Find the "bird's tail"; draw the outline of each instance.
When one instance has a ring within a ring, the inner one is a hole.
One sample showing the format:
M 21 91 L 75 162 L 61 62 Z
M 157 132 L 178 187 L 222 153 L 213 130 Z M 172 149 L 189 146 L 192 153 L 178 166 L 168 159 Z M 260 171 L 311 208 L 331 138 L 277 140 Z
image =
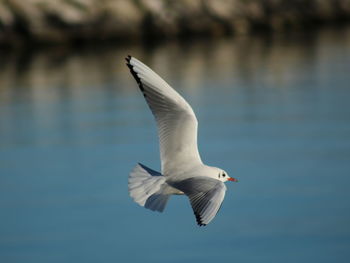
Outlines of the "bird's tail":
M 162 194 L 162 186 L 165 182 L 165 178 L 162 174 L 151 169 L 139 163 L 131 172 L 129 175 L 128 184 L 129 193 L 136 203 L 149 209 L 153 211 L 157 211 L 162 212 L 166 205 L 170 195 Z

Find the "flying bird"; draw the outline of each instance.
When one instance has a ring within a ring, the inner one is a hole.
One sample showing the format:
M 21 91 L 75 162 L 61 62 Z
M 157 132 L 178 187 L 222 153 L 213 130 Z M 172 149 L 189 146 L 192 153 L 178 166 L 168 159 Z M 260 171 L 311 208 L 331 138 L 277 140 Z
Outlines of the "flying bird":
M 198 121 L 191 107 L 186 100 L 150 68 L 134 57 L 128 56 L 126 60 L 131 73 L 135 79 L 149 107 L 155 118 L 157 125 L 160 148 L 161 172 L 156 171 L 140 163 L 136 165 L 129 175 L 128 186 L 129 193 L 135 202 L 148 209 L 162 213 L 171 195 L 185 195 L 189 198 L 198 226 L 205 226 L 214 218 L 220 208 L 224 198 L 226 189 L 224 182 L 229 181 L 237 182 L 237 179 L 231 177 L 222 169 L 203 164 L 197 146 L 197 133 Z

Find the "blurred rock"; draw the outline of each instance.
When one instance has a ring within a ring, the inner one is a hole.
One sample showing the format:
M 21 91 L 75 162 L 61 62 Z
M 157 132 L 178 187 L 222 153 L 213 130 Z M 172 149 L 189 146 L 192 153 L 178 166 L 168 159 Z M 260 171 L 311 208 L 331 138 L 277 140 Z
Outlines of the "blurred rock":
M 149 40 L 163 38 L 172 38 L 202 35 L 214 36 L 235 33 L 247 33 L 262 30 L 282 31 L 296 28 L 300 29 L 306 26 L 313 26 L 323 23 L 348 22 L 350 17 L 350 0 L 218 0 L 90 0 L 0 0 L 0 43 L 14 45 L 31 42 L 54 43 L 80 41 L 135 40 L 144 39 Z

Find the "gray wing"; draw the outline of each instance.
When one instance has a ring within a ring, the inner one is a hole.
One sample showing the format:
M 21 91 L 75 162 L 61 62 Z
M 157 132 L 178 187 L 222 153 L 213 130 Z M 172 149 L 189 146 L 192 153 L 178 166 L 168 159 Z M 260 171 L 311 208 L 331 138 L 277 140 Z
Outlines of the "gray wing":
M 133 76 L 137 82 L 157 122 L 160 147 L 160 151 L 162 167 L 162 174 L 167 175 L 167 171 L 175 168 L 180 169 L 190 163 L 193 165 L 202 163 L 197 146 L 197 119 L 190 105 L 172 88 L 158 75 L 143 63 L 133 57 L 126 57 L 127 64 Z
M 175 187 L 182 191 L 188 196 L 196 218 L 198 225 L 202 226 L 208 224 L 215 216 L 219 210 L 223 201 L 225 195 L 226 187 L 223 182 L 209 177 L 199 176 L 201 177 L 193 177 L 173 184 Z

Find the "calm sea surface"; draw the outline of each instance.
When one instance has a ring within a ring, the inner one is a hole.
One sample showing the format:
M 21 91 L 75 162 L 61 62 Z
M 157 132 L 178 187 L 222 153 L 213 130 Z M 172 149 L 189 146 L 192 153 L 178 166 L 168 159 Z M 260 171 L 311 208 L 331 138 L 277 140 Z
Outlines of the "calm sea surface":
M 350 29 L 326 29 L 319 32 L 269 37 L 242 37 L 211 41 L 198 40 L 191 43 L 175 44 L 171 43 L 148 47 L 131 46 L 69 51 L 64 49 L 54 48 L 29 54 L 0 52 L 0 261 L 33 263 L 60 262 L 305 262 L 349 262 L 350 254 Z M 160 165 L 156 129 L 153 118 L 125 65 L 124 58 L 127 53 L 136 56 L 158 72 L 189 101 L 197 115 L 199 122 L 199 148 L 205 163 L 224 168 L 230 175 L 239 179 L 239 183 L 230 183 L 222 208 L 214 220 L 206 227 L 198 227 L 187 199 L 182 196 L 172 197 L 164 213 L 155 213 L 138 206 L 128 195 L 127 186 L 128 173 L 138 161 L 158 170 Z

